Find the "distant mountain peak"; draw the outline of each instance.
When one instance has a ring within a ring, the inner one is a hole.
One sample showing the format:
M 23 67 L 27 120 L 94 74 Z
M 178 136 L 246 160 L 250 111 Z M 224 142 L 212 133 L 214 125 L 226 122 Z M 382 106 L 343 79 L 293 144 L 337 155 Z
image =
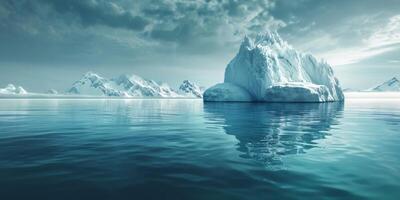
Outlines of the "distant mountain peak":
M 45 93 L 48 94 L 58 94 L 58 91 L 54 89 L 50 89 Z
M 203 94 L 203 92 L 200 87 L 196 84 L 188 80 L 184 80 L 180 86 L 179 88 L 179 92 L 184 95 L 189 96 L 191 96 L 195 97 L 202 98 Z
M 0 94 L 26 94 L 28 93 L 24 88 L 20 86 L 16 87 L 16 86 L 12 84 L 8 84 L 5 88 L 0 88 Z
M 394 77 L 388 81 L 388 84 L 391 85 L 395 84 L 400 82 L 397 77 Z
M 383 91 L 381 92 L 390 91 L 395 92 L 400 91 L 400 82 L 398 78 L 396 77 L 394 77 L 390 79 L 389 80 L 384 82 L 385 83 L 380 84 L 375 87 L 371 89 L 368 90 L 370 91 Z
M 86 94 L 91 95 L 106 94 L 107 92 L 107 96 L 119 96 L 118 92 L 115 91 L 111 89 L 111 92 L 110 90 L 107 86 L 108 80 L 102 77 L 95 73 L 89 71 L 83 75 L 81 79 L 73 83 L 73 86 L 67 91 L 68 93 L 77 94 L 88 93 Z M 85 90 L 83 93 L 83 88 L 85 88 Z M 114 94 L 112 95 L 109 94 Z
M 171 88 L 168 84 L 164 83 L 157 83 L 156 81 L 152 80 L 145 79 L 137 75 L 133 74 L 131 75 L 123 74 L 114 78 L 108 79 L 101 76 L 92 72 L 88 72 L 83 75 L 81 79 L 75 82 L 72 87 L 68 91 L 68 93 L 88 95 L 116 96 L 141 97 L 173 97 L 194 96 L 192 95 L 188 95 L 185 93 L 179 93 Z M 200 90 L 198 86 L 188 81 L 184 83 L 186 83 L 187 87 L 190 88 L 195 91 Z M 193 97 L 201 97 L 201 91 L 200 96 L 196 95 Z M 190 92 L 187 94 L 191 94 Z M 191 91 L 190 89 L 187 90 Z

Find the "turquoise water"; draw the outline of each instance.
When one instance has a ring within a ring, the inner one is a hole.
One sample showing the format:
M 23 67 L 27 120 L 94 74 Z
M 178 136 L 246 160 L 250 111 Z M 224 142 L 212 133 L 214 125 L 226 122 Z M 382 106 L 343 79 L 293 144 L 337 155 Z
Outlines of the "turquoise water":
M 311 104 L 213 103 L 204 103 L 200 100 L 25 100 L 0 100 L 0 199 L 230 199 L 400 199 L 400 100 L 349 100 L 345 103 Z

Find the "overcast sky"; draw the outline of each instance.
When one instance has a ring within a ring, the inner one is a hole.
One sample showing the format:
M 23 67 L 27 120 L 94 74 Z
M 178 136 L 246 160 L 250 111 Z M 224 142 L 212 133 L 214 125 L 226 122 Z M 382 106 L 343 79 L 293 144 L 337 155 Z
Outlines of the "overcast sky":
M 267 30 L 277 30 L 294 48 L 311 53 L 320 58 L 326 59 L 333 67 L 344 88 L 368 88 L 396 75 L 400 77 L 400 0 L 394 0 L 262 0 L 100 0 L 0 0 L 0 88 L 9 83 L 21 85 L 29 91 L 39 91 L 54 88 L 61 91 L 66 89 L 85 72 L 90 71 L 96 72 L 106 77 L 112 77 L 123 73 L 134 74 L 147 78 L 166 82 L 173 86 L 185 79 L 192 80 L 203 86 L 209 86 L 222 81 L 225 67 L 237 52 L 241 40 L 245 34 L 251 35 Z

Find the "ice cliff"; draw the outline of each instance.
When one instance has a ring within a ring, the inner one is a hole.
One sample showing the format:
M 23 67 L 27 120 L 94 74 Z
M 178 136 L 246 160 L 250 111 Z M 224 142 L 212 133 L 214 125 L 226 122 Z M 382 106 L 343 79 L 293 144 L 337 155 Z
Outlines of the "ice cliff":
M 255 101 L 278 102 L 316 102 L 339 101 L 344 100 L 344 96 L 338 80 L 335 77 L 332 69 L 330 65 L 324 61 L 320 61 L 310 54 L 305 54 L 297 51 L 280 38 L 277 32 L 267 32 L 254 38 L 245 37 L 236 56 L 230 62 L 226 68 L 224 82 L 216 85 L 206 90 L 203 95 L 204 101 Z

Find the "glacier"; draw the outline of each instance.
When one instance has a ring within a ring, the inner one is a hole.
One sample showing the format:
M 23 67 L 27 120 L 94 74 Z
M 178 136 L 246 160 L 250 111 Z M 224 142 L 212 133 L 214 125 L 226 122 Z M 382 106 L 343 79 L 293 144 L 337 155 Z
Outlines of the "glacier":
M 277 32 L 272 32 L 268 31 L 263 34 L 260 34 L 254 38 L 245 37 L 236 56 L 230 62 L 225 70 L 224 82 L 207 89 L 203 95 L 204 101 L 253 101 L 276 102 L 319 102 L 340 101 L 344 101 L 344 96 L 338 80 L 335 76 L 331 66 L 325 61 L 317 59 L 310 54 L 300 52 L 296 50 L 281 38 Z

